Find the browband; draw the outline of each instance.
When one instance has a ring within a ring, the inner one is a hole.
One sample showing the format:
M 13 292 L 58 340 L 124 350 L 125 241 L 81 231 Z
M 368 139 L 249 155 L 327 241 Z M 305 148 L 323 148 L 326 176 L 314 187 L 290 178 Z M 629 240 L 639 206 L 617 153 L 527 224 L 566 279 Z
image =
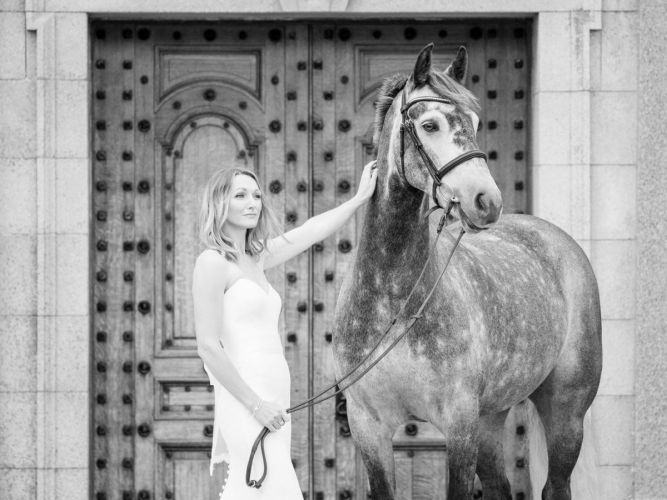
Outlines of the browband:
M 426 96 L 418 97 L 410 101 L 406 105 L 405 101 L 405 97 L 403 93 L 401 112 L 404 115 L 410 107 L 419 102 L 438 102 L 446 104 L 453 104 L 451 100 L 445 98 L 432 96 Z

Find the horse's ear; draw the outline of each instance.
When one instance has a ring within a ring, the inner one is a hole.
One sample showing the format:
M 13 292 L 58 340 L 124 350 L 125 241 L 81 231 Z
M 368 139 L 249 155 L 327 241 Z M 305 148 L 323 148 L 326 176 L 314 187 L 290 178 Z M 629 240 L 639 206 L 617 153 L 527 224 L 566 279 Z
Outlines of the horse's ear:
M 467 51 L 464 46 L 460 46 L 458 50 L 457 54 L 454 60 L 448 67 L 445 72 L 449 76 L 462 85 L 465 80 L 468 63 L 468 58 Z
M 420 52 L 417 59 L 413 73 L 413 81 L 415 86 L 418 87 L 426 83 L 427 83 L 429 74 L 431 69 L 431 55 L 434 44 L 430 43 L 423 48 Z

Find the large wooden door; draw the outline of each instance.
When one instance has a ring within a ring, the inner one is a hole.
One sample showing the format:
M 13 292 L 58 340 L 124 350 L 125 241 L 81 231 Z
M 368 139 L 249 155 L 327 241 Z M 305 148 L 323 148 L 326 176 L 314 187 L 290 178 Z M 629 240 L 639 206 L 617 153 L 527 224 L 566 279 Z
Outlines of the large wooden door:
M 373 100 L 382 79 L 398 71 L 408 73 L 421 46 L 436 41 L 435 64 L 443 69 L 461 43 L 469 48 L 471 59 L 469 85 L 484 105 L 479 147 L 489 152 L 489 165 L 503 192 L 506 211 L 527 211 L 526 129 L 528 82 L 527 21 L 442 22 L 434 23 L 177 23 L 96 22 L 92 24 L 93 174 L 94 378 L 93 439 L 94 492 L 98 499 L 217 499 L 222 470 L 211 481 L 208 472 L 214 398 L 196 351 L 190 290 L 193 263 L 201 250 L 195 229 L 202 185 L 216 169 L 243 166 L 258 172 L 268 202 L 289 229 L 353 196 L 362 166 L 372 158 Z M 350 225 L 267 276 L 284 299 L 280 330 L 292 376 L 292 400 L 295 404 L 332 380 L 331 334 L 335 302 L 342 277 L 350 267 L 361 219 L 360 215 Z M 292 457 L 306 499 L 366 498 L 368 480 L 349 436 L 343 397 L 293 415 Z M 444 498 L 446 454 L 437 430 L 423 422 L 411 422 L 396 432 L 397 483 L 401 498 Z M 521 437 L 514 454 L 523 454 Z M 526 480 L 519 469 L 515 484 Z

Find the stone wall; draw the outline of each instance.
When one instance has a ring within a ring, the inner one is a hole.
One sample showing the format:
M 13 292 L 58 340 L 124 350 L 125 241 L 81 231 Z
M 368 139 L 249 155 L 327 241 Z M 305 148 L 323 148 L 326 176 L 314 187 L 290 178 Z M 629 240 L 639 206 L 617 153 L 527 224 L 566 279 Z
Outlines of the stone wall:
M 84 13 L 38 16 L 24 12 L 23 2 L 2 2 L 0 17 L 0 105 L 2 125 L 0 136 L 0 282 L 0 342 L 3 346 L 0 356 L 0 488 L 3 498 L 88 498 L 89 444 L 89 251 L 88 70 L 87 17 Z
M 637 121 L 638 29 L 638 15 L 635 2 L 615 2 L 602 12 L 602 29 L 593 34 L 591 42 L 591 207 L 591 257 L 598 279 L 602 303 L 604 364 L 601 385 L 593 409 L 593 418 L 600 470 L 601 498 L 619 499 L 632 498 L 633 491 L 634 440 L 633 436 L 635 388 L 634 379 L 635 346 L 636 236 Z
M 667 123 L 664 118 L 667 114 L 667 3 L 660 0 L 642 0 L 637 25 L 639 34 L 638 122 L 625 124 L 629 128 L 638 128 L 637 209 L 637 282 L 635 304 L 637 323 L 636 327 L 635 388 L 636 397 L 634 418 L 635 432 L 634 474 L 636 498 L 658 498 L 667 496 L 667 360 L 667 222 L 661 210 L 667 205 L 667 170 L 665 166 L 667 147 Z

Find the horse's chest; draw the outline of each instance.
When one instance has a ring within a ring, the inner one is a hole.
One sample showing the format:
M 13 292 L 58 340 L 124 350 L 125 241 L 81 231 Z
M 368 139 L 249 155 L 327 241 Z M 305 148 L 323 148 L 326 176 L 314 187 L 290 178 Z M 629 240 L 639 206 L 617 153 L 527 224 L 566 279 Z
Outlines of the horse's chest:
M 432 415 L 433 408 L 441 408 L 446 400 L 450 408 L 458 406 L 458 401 L 467 401 L 474 395 L 479 379 L 478 373 L 470 369 L 470 357 L 461 353 L 448 357 L 444 362 L 436 361 L 442 357 L 430 354 L 430 342 L 417 341 L 414 337 L 419 333 L 411 330 L 392 349 L 386 356 L 346 392 L 346 396 L 366 408 L 383 415 L 397 417 L 397 424 L 404 421 L 412 415 L 428 420 Z M 337 356 L 341 371 L 339 375 L 352 369 L 372 349 L 368 347 L 358 353 L 348 353 L 344 356 Z M 381 354 L 392 343 L 388 338 L 363 366 L 367 366 Z M 404 330 L 400 328 L 390 334 L 391 340 L 396 340 Z
M 365 305 L 348 309 L 345 314 L 338 318 L 335 345 L 339 366 L 348 370 L 360 363 L 370 354 L 369 362 L 378 358 L 386 350 L 386 355 L 372 371 L 382 374 L 381 383 L 394 386 L 407 380 L 413 385 L 415 378 L 442 378 L 443 374 L 455 370 L 465 370 L 471 356 L 470 350 L 474 345 L 466 335 L 459 335 L 463 331 L 467 331 L 467 320 L 447 304 L 439 300 L 436 293 L 433 301 L 439 307 L 425 309 L 419 319 L 414 323 L 410 320 L 419 308 L 421 302 L 413 301 L 390 328 L 391 322 L 401 304 L 385 297 L 366 301 L 360 296 L 356 303 Z M 393 341 L 398 342 L 391 348 Z

